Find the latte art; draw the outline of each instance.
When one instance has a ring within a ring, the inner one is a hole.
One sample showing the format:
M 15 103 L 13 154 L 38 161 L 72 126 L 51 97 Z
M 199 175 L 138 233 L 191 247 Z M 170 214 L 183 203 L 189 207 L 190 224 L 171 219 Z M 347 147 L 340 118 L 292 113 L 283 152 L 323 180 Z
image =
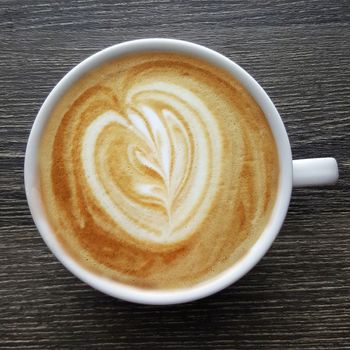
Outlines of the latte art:
M 88 73 L 71 87 L 56 105 L 41 140 L 39 168 L 42 200 L 52 229 L 61 245 L 79 264 L 96 273 L 130 285 L 146 288 L 159 288 L 164 289 L 186 287 L 213 277 L 241 258 L 258 238 L 268 221 L 275 201 L 278 181 L 278 158 L 272 133 L 260 108 L 244 88 L 226 72 L 196 58 L 172 53 L 143 53 L 113 60 Z
M 206 216 L 218 186 L 221 168 L 221 155 L 220 132 L 215 120 L 203 102 L 193 93 L 179 85 L 156 82 L 129 90 L 126 99 L 126 113 L 123 115 L 110 110 L 98 116 L 87 128 L 84 136 L 81 154 L 85 176 L 95 199 L 105 211 L 107 215 L 126 232 L 135 238 L 160 243 L 171 243 L 185 238 L 196 230 Z M 125 164 L 128 170 L 127 175 L 130 179 L 130 186 L 121 186 L 118 182 L 118 177 L 107 170 L 108 157 L 114 157 L 119 160 L 117 164 Z M 98 138 L 109 139 L 108 145 L 112 144 L 114 136 L 123 133 L 119 140 L 125 145 L 123 154 L 113 154 L 113 150 L 103 146 L 107 143 L 98 144 Z

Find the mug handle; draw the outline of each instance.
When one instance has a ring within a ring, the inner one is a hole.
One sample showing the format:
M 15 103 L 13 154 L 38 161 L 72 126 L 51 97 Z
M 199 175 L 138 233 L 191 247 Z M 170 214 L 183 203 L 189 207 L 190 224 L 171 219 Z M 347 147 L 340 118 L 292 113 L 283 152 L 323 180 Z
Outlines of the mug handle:
M 335 184 L 338 179 L 339 175 L 337 161 L 333 158 L 330 157 L 326 158 L 313 158 L 309 159 L 293 160 L 293 187 L 319 186 L 330 185 Z

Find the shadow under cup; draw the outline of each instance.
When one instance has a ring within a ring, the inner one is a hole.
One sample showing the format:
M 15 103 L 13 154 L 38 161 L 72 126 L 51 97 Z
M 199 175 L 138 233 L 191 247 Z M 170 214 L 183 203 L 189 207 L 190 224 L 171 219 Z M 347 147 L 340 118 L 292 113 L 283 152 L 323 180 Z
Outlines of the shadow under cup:
M 257 82 L 245 71 L 235 63 L 218 53 L 202 46 L 187 42 L 170 39 L 144 39 L 127 42 L 110 47 L 91 56 L 70 71 L 56 86 L 49 95 L 42 106 L 36 118 L 31 131 L 27 146 L 25 161 L 25 185 L 27 198 L 34 221 L 41 235 L 48 246 L 65 267 L 80 279 L 96 289 L 114 297 L 137 303 L 158 305 L 183 303 L 202 298 L 221 290 L 236 281 L 248 272 L 262 258 L 269 248 L 277 235 L 284 220 L 290 200 L 292 185 L 292 157 L 288 137 L 282 121 L 275 107 L 267 95 Z M 232 266 L 210 279 L 190 287 L 171 290 L 158 290 L 138 288 L 108 279 L 84 268 L 69 255 L 58 241 L 48 221 L 40 197 L 38 159 L 40 141 L 45 127 L 54 107 L 66 92 L 73 84 L 87 73 L 106 62 L 116 58 L 131 54 L 143 53 L 146 52 L 171 52 L 190 55 L 201 59 L 228 72 L 241 83 L 261 108 L 269 124 L 275 140 L 279 161 L 279 180 L 275 203 L 270 218 L 263 231 L 255 243 L 243 257 Z

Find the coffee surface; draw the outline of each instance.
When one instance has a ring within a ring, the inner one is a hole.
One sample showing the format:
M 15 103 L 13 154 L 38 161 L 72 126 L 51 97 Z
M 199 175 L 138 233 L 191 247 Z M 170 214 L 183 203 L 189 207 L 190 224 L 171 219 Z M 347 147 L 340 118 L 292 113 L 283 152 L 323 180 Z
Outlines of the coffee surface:
M 275 200 L 278 183 L 279 167 L 276 147 L 270 128 L 259 106 L 243 87 L 227 73 L 199 59 L 179 54 L 155 52 L 128 56 L 111 61 L 85 75 L 66 92 L 54 109 L 42 136 L 39 157 L 41 195 L 50 224 L 59 242 L 74 259 L 89 270 L 124 283 L 140 287 L 166 289 L 186 287 L 215 276 L 238 260 L 255 242 L 268 222 Z

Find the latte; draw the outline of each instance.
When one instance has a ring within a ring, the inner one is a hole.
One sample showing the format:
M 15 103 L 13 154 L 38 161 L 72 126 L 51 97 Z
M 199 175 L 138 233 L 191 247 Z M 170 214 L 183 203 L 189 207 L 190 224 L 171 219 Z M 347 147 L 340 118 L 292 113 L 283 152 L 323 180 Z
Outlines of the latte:
M 180 54 L 155 52 L 127 56 L 110 61 L 88 73 L 66 92 L 54 109 L 41 139 L 39 164 L 42 201 L 52 229 L 64 249 L 80 264 L 91 271 L 123 283 L 144 288 L 172 289 L 190 286 L 215 276 L 239 260 L 255 242 L 268 222 L 275 200 L 278 185 L 279 167 L 276 145 L 268 123 L 259 106 L 244 88 L 230 74 L 202 60 Z

